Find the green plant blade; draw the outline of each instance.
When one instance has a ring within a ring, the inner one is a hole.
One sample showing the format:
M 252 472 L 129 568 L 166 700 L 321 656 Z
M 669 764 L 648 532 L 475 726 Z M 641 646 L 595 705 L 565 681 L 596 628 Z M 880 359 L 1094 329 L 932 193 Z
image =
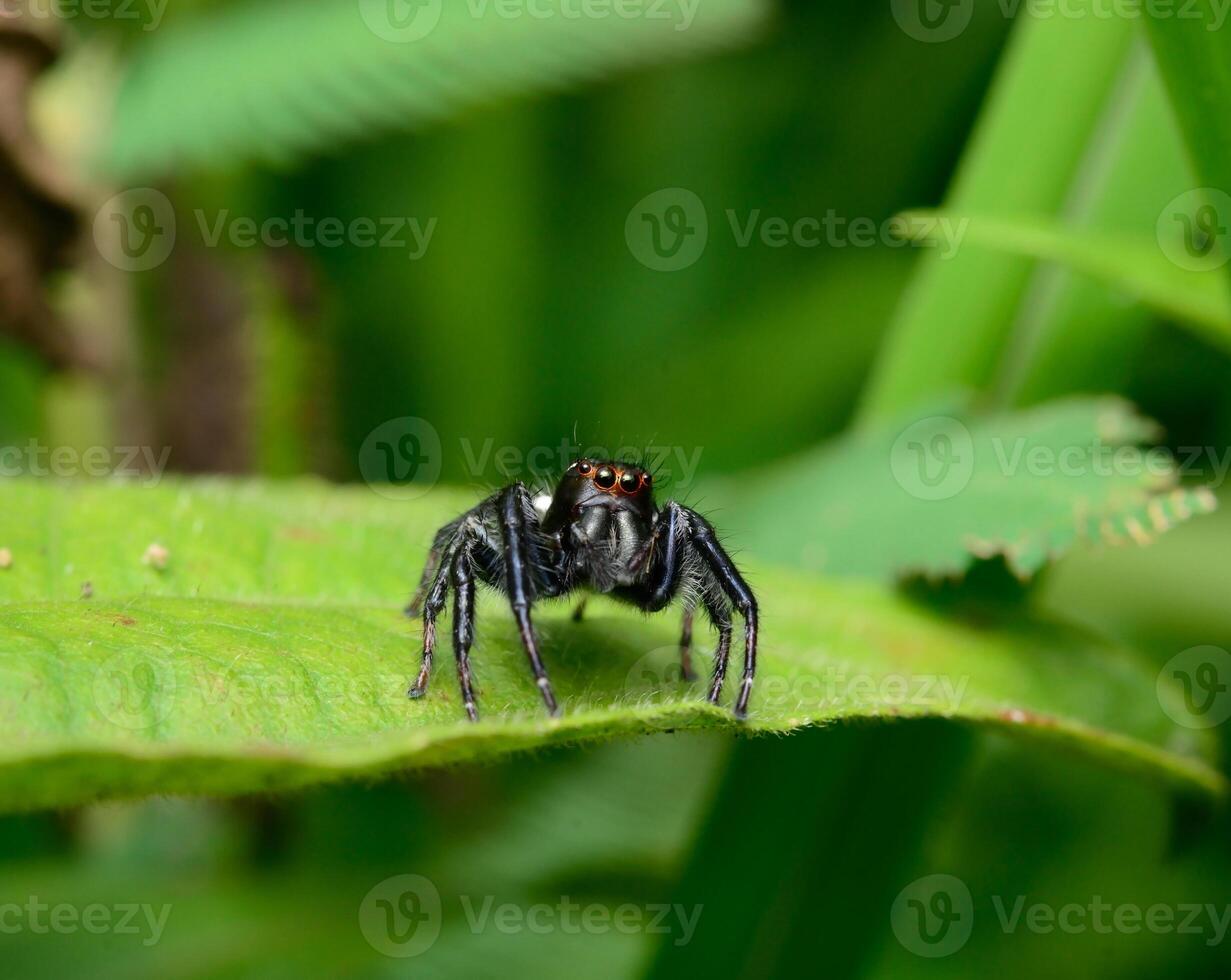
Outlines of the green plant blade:
M 282 164 L 377 132 L 416 126 L 504 96 L 561 87 L 623 67 L 736 43 L 753 35 L 765 19 L 766 6 L 758 0 L 714 0 L 694 7 L 600 17 L 578 16 L 575 8 L 558 0 L 509 13 L 508 4 L 464 2 L 406 4 L 401 0 L 307 0 L 244 3 L 174 23 L 134 48 L 113 108 L 114 124 L 101 160 L 107 172 L 127 179 L 189 166 L 231 165 L 250 159 Z
M 495 595 L 480 601 L 480 638 L 473 654 L 484 722 L 464 723 L 446 647 L 427 698 L 410 703 L 403 693 L 418 660 L 419 629 L 398 613 L 433 528 L 465 505 L 462 495 L 436 491 L 425 501 L 397 503 L 362 489 L 332 489 L 315 484 L 164 483 L 158 487 L 10 482 L 0 487 L 14 567 L 0 574 L 0 666 L 6 679 L 0 702 L 0 806 L 10 809 L 152 793 L 243 793 L 494 756 L 554 744 L 668 729 L 740 729 L 728 711 L 702 703 L 703 686 L 677 680 L 674 617 L 652 619 L 606 606 L 578 625 L 559 604 L 537 615 L 551 676 L 567 712 L 562 720 L 546 719 L 510 618 Z M 764 652 L 748 732 L 778 733 L 842 720 L 941 717 L 1033 735 L 1192 788 L 1222 792 L 1204 733 L 1174 724 L 1160 706 L 1153 674 L 1124 652 L 1057 626 L 1016 622 L 994 628 L 944 618 L 874 584 L 814 581 L 756 566 L 750 573 L 762 599 Z M 162 571 L 141 563 L 155 527 L 168 558 Z M 80 598 L 80 582 L 89 579 L 94 597 Z M 1172 711 L 1180 695 L 1162 681 Z
M 1181 16 L 1146 15 L 1144 22 L 1157 62 L 1198 174 L 1210 186 L 1231 192 L 1231 122 L 1225 109 L 1231 100 L 1231 38 L 1223 22 L 1227 11 L 1215 5 L 1194 4 Z
M 1059 263 L 1115 287 L 1159 314 L 1197 331 L 1202 337 L 1226 349 L 1231 349 L 1231 286 L 1218 270 L 1200 271 L 1175 264 L 1154 240 L 1062 226 L 1050 221 L 1026 217 L 999 217 L 988 215 L 963 215 L 961 219 L 967 221 L 965 240 L 971 244 L 1010 254 Z M 904 217 L 915 227 L 932 227 L 938 215 L 931 212 L 910 212 Z M 959 220 L 955 215 L 945 215 L 948 221 Z
M 1038 404 L 1054 398 L 1094 391 L 1122 391 L 1128 385 L 1158 318 L 1145 305 L 1126 307 L 1122 290 L 1065 265 L 1046 264 L 1037 269 L 1017 314 L 1012 339 L 1001 360 L 995 387 L 998 406 Z M 1156 234 L 1160 216 L 1171 202 L 1195 185 L 1185 147 L 1145 40 L 1133 50 L 1088 148 L 1066 205 L 1055 219 L 1065 224 L 1115 236 Z
M 945 204 L 946 211 L 975 212 L 997 209 L 1026 213 L 1055 213 L 1064 203 L 1087 151 L 1088 143 L 1132 47 L 1132 23 L 1128 19 L 1096 17 L 1088 0 L 1074 4 L 1072 17 L 1024 17 L 1015 25 L 1013 38 Z M 1020 259 L 978 249 L 964 249 L 951 261 L 930 253 L 922 258 L 902 299 L 864 397 L 859 421 L 874 425 L 955 389 L 979 389 L 988 382 L 1012 328 L 1015 311 L 1028 285 L 1032 268 Z
M 1172 460 L 1164 451 L 1138 448 L 1155 437 L 1154 427 L 1117 398 L 1062 400 L 1024 411 L 985 416 L 949 412 L 943 405 L 899 420 L 898 424 L 860 431 L 770 471 L 751 489 L 731 488 L 729 501 L 745 514 L 746 534 L 764 556 L 818 572 L 889 579 L 904 573 L 959 576 L 977 559 L 1001 555 L 1017 576 L 1025 579 L 1080 542 L 1108 545 L 1146 543 L 1176 523 L 1214 508 L 1214 498 L 1207 490 L 1178 488 Z

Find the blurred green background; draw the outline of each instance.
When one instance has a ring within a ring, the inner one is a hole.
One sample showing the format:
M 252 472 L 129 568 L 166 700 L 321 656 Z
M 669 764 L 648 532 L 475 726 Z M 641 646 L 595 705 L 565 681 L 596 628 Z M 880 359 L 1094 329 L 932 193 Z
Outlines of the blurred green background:
M 1067 15 L 990 3 L 699 2 L 693 26 L 581 16 L 553 35 L 523 16 L 518 43 L 486 42 L 491 19 L 448 7 L 427 48 L 364 34 L 370 5 L 339 0 L 170 0 L 169 7 L 24 8 L 0 30 L 0 65 L 16 65 L 6 140 L 5 339 L 0 346 L 0 444 L 171 446 L 171 471 L 362 480 L 368 435 L 392 418 L 423 418 L 440 437 L 440 480 L 485 491 L 527 471 L 500 472 L 499 447 L 673 446 L 700 464 L 695 482 L 669 466 L 680 496 L 703 509 L 839 434 L 947 397 L 977 410 L 1021 408 L 1075 393 L 1120 393 L 1158 422 L 1170 447 L 1231 445 L 1227 316 L 1191 312 L 1206 286 L 1166 278 L 1180 224 L 1165 218 L 1176 199 L 1222 182 L 1217 162 L 1231 160 L 1200 58 L 1189 58 L 1201 107 L 1167 69 L 1184 60 L 1144 20 L 1075 1 Z M 1006 931 L 992 924 L 991 900 L 1230 907 L 1231 866 L 1225 817 L 1171 798 L 1165 788 L 1021 741 L 923 722 L 908 730 L 854 727 L 753 742 L 670 734 L 362 785 L 235 802 L 160 800 L 2 819 L 3 894 L 74 903 L 171 903 L 167 928 L 156 945 L 131 936 L 0 934 L 0 952 L 14 976 L 87 975 L 742 976 L 1218 978 L 1231 960 L 1211 933 Z M 1231 521 L 1217 515 L 1180 528 L 1149 549 L 1073 553 L 1023 589 L 1016 600 L 1130 644 L 1161 665 L 1186 646 L 1231 644 L 1225 597 Z M 428 956 L 386 959 L 363 938 L 356 911 L 374 884 L 399 873 L 425 874 L 448 894 L 492 895 L 521 907 L 563 896 L 601 905 L 701 902 L 710 928 L 676 948 L 677 933 L 471 930 L 449 921 Z M 944 206 L 1063 227 L 1081 254 L 1057 264 L 1032 261 L 1050 245 L 966 246 L 951 262 L 913 243 L 854 241 L 852 220 L 882 229 L 899 211 Z M 356 242 L 211 247 L 201 221 L 286 218 L 300 211 L 315 218 L 434 221 L 424 252 Z M 984 917 L 958 954 L 917 957 L 889 928 L 892 898 L 913 879 L 937 872 L 961 878 Z M 704 251 L 683 269 L 657 270 L 625 228 L 639 201 L 669 187 L 696 196 L 709 222 Z M 165 262 L 126 270 L 106 201 L 133 187 L 165 194 L 178 234 Z M 752 220 L 840 217 L 848 230 L 817 245 L 738 238 Z M 715 517 L 740 555 L 786 561 L 739 508 L 720 506 Z M 1196 260 L 1221 302 L 1223 210 Z M 1224 34 L 1209 30 L 1213 76 L 1229 71 Z M 1208 145 L 1194 140 L 1188 109 L 1207 109 Z M 1208 465 L 1191 482 L 1222 482 Z

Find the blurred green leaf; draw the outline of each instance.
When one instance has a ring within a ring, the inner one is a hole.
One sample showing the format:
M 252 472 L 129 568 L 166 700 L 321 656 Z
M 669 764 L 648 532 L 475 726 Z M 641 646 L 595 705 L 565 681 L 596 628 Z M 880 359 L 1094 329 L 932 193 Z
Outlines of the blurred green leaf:
M 822 738 L 798 738 L 783 746 L 747 741 L 737 745 L 710 817 L 703 829 L 677 893 L 686 905 L 704 903 L 705 913 L 688 947 L 661 941 L 650 977 L 713 976 L 743 980 L 806 974 L 819 949 L 825 949 L 826 977 L 857 977 L 863 974 L 883 932 L 885 915 L 941 813 L 961 785 L 975 740 L 970 733 L 935 720 L 872 730 L 851 726 Z M 739 849 L 740 891 L 723 886 L 729 876 L 732 827 L 756 827 Z M 784 773 L 807 774 L 805 778 L 783 778 Z
M 1207 185 L 1231 194 L 1231 120 L 1226 109 L 1231 103 L 1231 36 L 1222 24 L 1227 10 L 1216 4 L 1190 4 L 1175 16 L 1164 13 L 1147 13 L 1144 22 L 1162 76 L 1198 173 Z
M 1154 426 L 1117 398 L 1063 400 L 1026 411 L 981 417 L 939 407 L 900 419 L 897 425 L 857 431 L 827 447 L 781 465 L 744 493 L 732 489 L 759 554 L 813 570 L 886 579 L 910 571 L 934 576 L 961 575 L 976 559 L 1002 555 L 1016 575 L 1026 578 L 1079 543 L 1146 543 L 1173 525 L 1215 506 L 1209 491 L 1178 489 L 1173 461 L 1165 451 L 1138 448 L 1157 435 Z
M 778 733 L 838 719 L 941 716 L 1033 734 L 1178 783 L 1220 792 L 1223 784 L 1205 758 L 1205 734 L 1170 723 L 1156 700 L 1155 679 L 1122 652 L 1054 626 L 1014 621 L 996 629 L 949 620 L 871 584 L 810 581 L 762 567 L 751 572 L 762 599 L 763 660 L 748 724 L 701 700 L 701 685 L 671 681 L 678 671 L 673 623 L 611 610 L 575 625 L 561 608 L 536 617 L 554 683 L 567 711 L 560 721 L 546 718 L 511 622 L 491 595 L 480 603 L 481 640 L 473 655 L 484 723 L 464 723 L 450 670 L 442 662 L 426 699 L 408 703 L 403 692 L 417 662 L 418 632 L 397 611 L 431 530 L 465 504 L 458 495 L 441 491 L 416 505 L 391 503 L 366 490 L 330 490 L 318 485 L 173 484 L 151 487 L 9 483 L 0 488 L 0 505 L 11 518 L 13 567 L 0 578 L 5 689 L 0 697 L 0 803 L 14 809 L 152 792 L 227 794 L 271 789 L 496 755 L 557 743 L 674 728 L 719 728 Z M 160 571 L 141 562 L 151 539 L 165 546 L 168 566 Z M 75 598 L 82 579 L 93 582 L 95 599 Z
M 562 87 L 624 67 L 733 44 L 751 37 L 764 23 L 767 8 L 761 0 L 713 0 L 688 9 L 672 6 L 631 16 L 579 16 L 561 0 L 550 0 L 532 11 L 491 2 L 405 4 L 404 0 L 301 0 L 237 4 L 170 25 L 135 47 L 113 107 L 114 122 L 101 161 L 108 173 L 127 178 L 195 166 L 226 166 L 254 159 L 281 164 L 383 131 L 417 126 L 505 96 Z
M 913 227 L 931 229 L 938 219 L 967 222 L 964 243 L 1024 257 L 1061 263 L 1113 286 L 1164 316 L 1198 331 L 1204 338 L 1231 350 L 1231 285 L 1218 269 L 1202 271 L 1183 267 L 1171 259 L 1157 240 L 1062 226 L 1044 219 L 926 212 L 910 212 L 904 217 Z
M 137 805 L 110 804 L 86 809 L 78 819 L 83 828 L 76 860 L 24 860 L 5 864 L 7 894 L 78 906 L 141 902 L 172 907 L 158 942 L 142 916 L 128 933 L 111 930 L 100 936 L 80 929 L 49 937 L 27 929 L 0 935 L 0 958 L 21 977 L 61 977 L 72 971 L 114 977 L 379 975 L 390 961 L 366 937 L 379 936 L 384 920 L 364 897 L 385 878 L 410 872 L 424 876 L 441 895 L 440 936 L 414 963 L 414 977 L 484 976 L 495 961 L 507 975 L 629 977 L 654 936 L 602 925 L 597 914 L 611 915 L 621 905 L 665 902 L 692 827 L 709 801 L 723 739 L 658 736 L 594 747 L 590 752 L 539 753 L 522 763 L 304 793 L 286 808 L 285 861 L 256 869 L 241 862 L 233 841 L 244 806 L 153 799 Z M 573 936 L 565 929 L 511 931 L 497 915 L 478 916 L 488 895 L 496 905 L 528 906 L 569 901 L 596 909 L 589 920 L 599 926 Z M 309 931 L 293 926 L 306 918 L 317 924 Z M 680 925 L 666 923 L 678 938 Z
M 1050 214 L 1061 208 L 1131 46 L 1132 21 L 1095 15 L 1092 0 L 1073 3 L 1067 17 L 1025 15 L 1017 24 L 975 132 L 946 199 L 945 209 L 959 213 L 991 211 Z M 957 389 L 980 389 L 990 381 L 1031 274 L 1030 262 L 977 248 L 965 248 L 949 261 L 934 253 L 924 256 L 904 294 L 864 397 L 860 419 L 867 423 L 883 422 L 923 401 Z
M 1012 339 L 1001 358 L 994 389 L 997 407 L 1036 404 L 1059 397 L 1096 391 L 1124 391 L 1158 321 L 1154 311 L 1140 304 L 1126 304 L 1121 289 L 1064 265 L 1045 264 L 1036 269 L 1015 320 Z M 1135 46 L 1100 120 L 1065 205 L 1056 219 L 1069 226 L 1121 237 L 1157 234 L 1160 216 L 1175 198 L 1195 185 L 1187 154 L 1145 39 Z

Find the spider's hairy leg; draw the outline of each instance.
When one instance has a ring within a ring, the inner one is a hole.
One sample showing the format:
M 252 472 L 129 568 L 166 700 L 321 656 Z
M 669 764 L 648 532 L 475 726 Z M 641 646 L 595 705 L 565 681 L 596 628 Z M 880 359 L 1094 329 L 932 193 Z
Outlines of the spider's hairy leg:
M 575 622 L 579 622 L 583 621 L 585 611 L 587 604 L 587 597 L 583 596 L 579 601 L 572 614 L 572 620 Z
M 717 705 L 720 700 L 729 661 L 732 632 L 732 622 L 729 608 L 723 603 L 708 598 L 704 602 L 708 617 L 719 635 L 714 658 L 714 665 L 710 688 L 707 699 L 710 703 Z
M 684 536 L 686 525 L 682 507 L 674 502 L 668 502 L 657 516 L 653 533 L 644 553 L 648 558 L 655 550 L 651 572 L 646 584 L 648 590 L 643 606 L 647 611 L 656 612 L 666 607 L 675 597 L 679 589 L 683 562 Z
M 650 612 L 660 611 L 672 602 L 680 592 L 685 555 L 688 545 L 686 540 L 687 522 L 683 508 L 674 502 L 670 502 L 656 515 L 654 530 L 642 553 L 637 558 L 638 563 L 650 560 L 651 564 L 643 595 L 639 600 L 642 608 Z M 684 616 L 679 644 L 682 673 L 685 680 L 693 681 L 696 677 L 691 664 L 691 649 L 693 614 L 692 600 L 690 597 Z
M 440 569 L 441 559 L 450 539 L 455 532 L 459 522 L 455 520 L 439 529 L 434 537 L 418 587 L 403 612 L 410 618 L 416 618 L 422 614 L 424 600 Z
M 687 512 L 690 529 L 690 541 L 704 559 L 713 578 L 745 621 L 745 645 L 744 666 L 740 689 L 734 709 L 735 715 L 740 718 L 746 717 L 748 703 L 755 674 L 758 636 L 758 606 L 754 595 L 738 570 L 719 542 L 711 524 L 694 511 Z
M 451 576 L 454 597 L 453 642 L 459 681 L 466 713 L 470 721 L 478 721 L 469 658 L 469 652 L 474 636 L 474 611 L 475 587 L 469 546 L 464 544 L 458 551 L 452 563 Z
M 417 678 L 407 692 L 409 697 L 416 699 L 422 697 L 426 690 L 430 677 L 436 641 L 436 620 L 446 601 L 449 584 L 448 568 L 441 568 L 438 560 L 434 578 L 424 597 L 422 605 L 423 631 L 423 646 L 421 667 Z M 451 563 L 453 557 L 450 553 L 449 558 Z
M 500 521 L 505 550 L 506 589 L 528 659 L 549 714 L 554 717 L 559 716 L 560 711 L 539 652 L 530 614 L 531 605 L 534 597 L 534 584 L 532 579 L 529 534 L 530 529 L 537 529 L 538 518 L 526 489 L 521 483 L 514 483 L 502 492 L 500 504 Z
M 690 606 L 684 610 L 681 633 L 679 643 L 681 667 L 683 679 L 690 682 L 696 680 L 697 676 L 692 666 L 691 659 L 692 634 L 694 611 Z

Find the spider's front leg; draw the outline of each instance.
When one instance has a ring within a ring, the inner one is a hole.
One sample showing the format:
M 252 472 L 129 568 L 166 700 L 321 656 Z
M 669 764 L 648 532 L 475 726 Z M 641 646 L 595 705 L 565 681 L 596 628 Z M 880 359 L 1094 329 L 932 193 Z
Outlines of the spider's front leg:
M 474 578 L 469 547 L 463 544 L 454 560 L 451 575 L 454 595 L 453 642 L 460 687 L 467 716 L 470 721 L 478 721 L 469 658 L 469 652 L 474 636 L 474 613 L 475 591 Z
M 560 711 L 539 652 L 530 612 L 535 595 L 535 584 L 533 579 L 530 535 L 538 530 L 538 517 L 528 492 L 522 483 L 514 483 L 502 493 L 500 508 L 505 555 L 505 586 L 527 656 L 548 712 L 553 717 L 559 716 Z
M 745 622 L 745 645 L 744 666 L 740 689 L 734 709 L 735 716 L 745 718 L 756 669 L 759 616 L 758 606 L 754 595 L 733 562 L 722 547 L 711 525 L 700 515 L 690 509 L 687 513 L 690 546 L 696 549 L 704 561 L 710 575 L 725 596 L 734 606 Z M 722 651 L 716 666 L 714 685 L 710 694 L 710 701 L 716 702 L 721 691 L 722 679 L 725 675 L 726 657 L 729 647 L 729 638 L 726 650 Z M 727 624 L 728 638 L 730 626 L 728 616 Z
M 684 680 L 690 682 L 696 680 L 697 676 L 692 666 L 691 656 L 694 609 L 690 607 L 684 610 L 679 647 L 682 676 Z
M 416 679 L 407 692 L 410 698 L 417 699 L 424 695 L 431 675 L 436 639 L 436 620 L 446 601 L 449 582 L 448 569 L 441 567 L 440 555 L 429 555 L 428 568 L 425 572 L 424 580 L 407 610 L 409 615 L 412 607 L 418 606 L 421 610 L 423 643 L 421 667 Z M 451 546 L 446 566 L 451 565 L 454 550 Z M 429 570 L 432 577 L 429 585 L 426 578 Z
M 422 614 L 425 600 L 440 571 L 442 558 L 448 546 L 451 537 L 455 534 L 459 521 L 454 521 L 438 530 L 431 546 L 419 584 L 404 610 L 408 617 L 415 618 Z
M 702 569 L 704 578 L 702 599 L 710 619 L 720 634 L 708 700 L 716 704 L 720 699 L 730 653 L 731 625 L 730 605 L 734 606 L 745 620 L 745 660 L 741 687 L 734 709 L 736 717 L 745 718 L 755 672 L 758 630 L 758 610 L 755 598 L 736 567 L 719 543 L 711 525 L 699 514 L 670 501 L 662 511 L 651 542 L 653 547 L 662 546 L 646 582 L 643 606 L 648 611 L 658 611 L 668 604 L 679 589 L 683 564 L 693 555 Z M 686 618 L 681 648 L 690 640 L 690 620 Z
M 423 650 L 420 670 L 407 695 L 416 699 L 425 695 L 431 674 L 437 637 L 436 622 L 445 605 L 450 587 L 454 594 L 453 643 L 463 700 L 468 718 L 475 722 L 477 715 L 468 653 L 474 637 L 474 583 L 473 552 L 484 547 L 479 528 L 490 502 L 483 502 L 479 507 L 441 529 L 435 537 L 421 583 L 406 612 L 421 611 L 423 622 Z
M 652 563 L 642 607 L 652 613 L 664 608 L 675 598 L 680 586 L 686 530 L 686 522 L 681 506 L 669 501 L 657 516 L 653 532 L 643 551 L 635 560 L 638 566 L 648 561 Z M 682 675 L 687 682 L 696 678 L 691 662 L 693 608 L 689 604 L 684 613 L 679 646 Z

